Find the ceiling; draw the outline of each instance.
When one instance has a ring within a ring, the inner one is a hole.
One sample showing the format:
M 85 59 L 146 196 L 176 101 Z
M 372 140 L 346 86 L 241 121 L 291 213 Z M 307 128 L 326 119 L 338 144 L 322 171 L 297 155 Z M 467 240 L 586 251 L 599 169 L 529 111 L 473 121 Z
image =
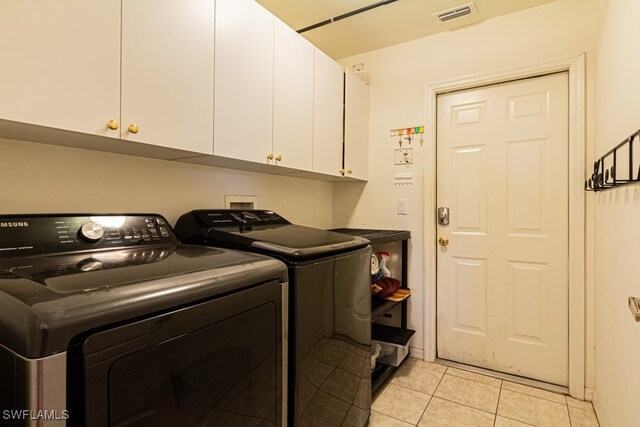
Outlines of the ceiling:
M 452 30 L 480 22 L 492 18 L 557 0 L 398 0 L 393 2 L 303 33 L 308 40 L 335 59 L 339 59 L 365 52 L 378 49 L 441 32 Z M 381 2 L 378 0 L 255 0 L 287 24 L 297 30 L 366 6 Z M 475 4 L 475 13 L 443 23 L 431 15 L 435 13 L 472 2 Z

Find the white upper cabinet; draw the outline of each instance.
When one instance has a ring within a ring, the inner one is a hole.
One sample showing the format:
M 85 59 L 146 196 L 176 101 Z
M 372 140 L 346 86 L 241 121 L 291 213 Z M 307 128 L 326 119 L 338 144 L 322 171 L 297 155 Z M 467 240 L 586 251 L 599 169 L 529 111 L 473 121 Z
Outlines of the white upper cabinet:
M 109 130 L 106 124 L 111 120 L 118 121 L 120 110 L 120 32 L 121 0 L 73 0 L 55 1 L 33 0 L 0 1 L 0 119 L 8 120 L 104 136 L 119 137 L 119 130 Z
M 307 171 L 312 170 L 312 152 L 314 105 L 314 46 L 281 21 L 275 18 L 274 59 L 274 77 L 273 146 L 274 164 Z
M 343 153 L 343 113 L 344 91 L 344 70 L 338 63 L 319 50 L 315 48 L 314 102 L 313 171 L 331 175 L 340 176 L 342 167 Z
M 368 144 L 369 134 L 369 87 L 352 71 L 347 68 L 345 78 L 345 131 L 344 162 L 345 176 L 363 180 L 368 180 L 369 156 Z
M 0 137 L 55 144 L 258 171 L 338 180 L 342 175 L 366 181 L 368 177 L 368 87 L 349 70 L 346 76 L 339 65 L 253 0 L 8 0 L 0 2 Z
M 122 25 L 122 84 L 121 135 L 122 139 L 206 154 L 213 154 L 214 38 L 214 6 L 211 0 L 128 0 L 123 2 Z
M 272 156 L 273 114 L 274 17 L 253 0 L 216 0 L 215 70 L 214 155 L 255 162 L 269 163 L 267 156 Z

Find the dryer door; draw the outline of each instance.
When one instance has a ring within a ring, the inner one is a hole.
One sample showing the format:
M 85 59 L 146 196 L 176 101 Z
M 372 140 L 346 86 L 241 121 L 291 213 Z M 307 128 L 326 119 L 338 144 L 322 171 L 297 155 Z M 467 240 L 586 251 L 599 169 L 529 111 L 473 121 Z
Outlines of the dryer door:
M 249 422 L 278 425 L 277 414 L 281 412 L 282 377 L 281 284 L 270 282 L 212 300 L 139 321 L 92 335 L 83 344 L 85 400 L 84 421 L 80 422 L 72 415 L 78 425 L 95 426 L 147 426 L 244 425 Z

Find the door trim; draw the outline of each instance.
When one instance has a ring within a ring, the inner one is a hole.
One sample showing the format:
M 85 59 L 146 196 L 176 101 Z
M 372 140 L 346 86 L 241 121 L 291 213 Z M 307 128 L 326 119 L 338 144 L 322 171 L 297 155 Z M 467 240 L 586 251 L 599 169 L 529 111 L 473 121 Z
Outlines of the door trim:
M 585 119 L 585 53 L 570 56 L 558 58 L 526 67 L 485 74 L 476 74 L 425 85 L 425 113 L 426 148 L 424 152 L 425 178 L 424 197 L 424 230 L 425 252 L 424 272 L 425 282 L 424 305 L 424 339 L 425 347 L 424 360 L 434 362 L 436 357 L 436 323 L 437 319 L 436 300 L 436 218 L 436 141 L 437 95 L 449 92 L 543 75 L 558 72 L 568 71 L 569 87 L 569 201 L 569 257 L 568 261 L 569 281 L 569 394 L 578 399 L 584 399 L 585 377 L 585 240 L 585 198 L 583 184 L 586 144 Z

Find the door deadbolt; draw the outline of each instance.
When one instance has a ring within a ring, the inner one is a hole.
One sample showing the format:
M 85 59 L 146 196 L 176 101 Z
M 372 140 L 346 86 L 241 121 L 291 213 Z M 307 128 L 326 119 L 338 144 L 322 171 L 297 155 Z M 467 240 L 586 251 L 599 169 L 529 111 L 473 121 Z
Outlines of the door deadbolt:
M 449 208 L 447 207 L 439 207 L 438 210 L 437 214 L 438 222 L 439 225 L 445 226 L 449 225 Z

